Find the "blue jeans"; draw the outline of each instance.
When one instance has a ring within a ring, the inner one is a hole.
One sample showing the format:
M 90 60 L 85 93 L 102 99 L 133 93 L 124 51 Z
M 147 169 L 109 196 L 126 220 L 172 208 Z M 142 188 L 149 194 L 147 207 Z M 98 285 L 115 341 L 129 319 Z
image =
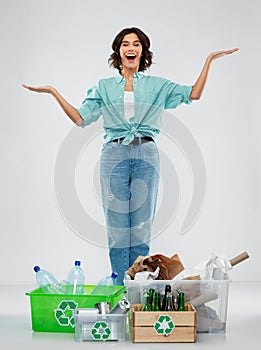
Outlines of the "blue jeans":
M 109 253 L 112 271 L 116 271 L 118 274 L 117 284 L 123 284 L 124 273 L 133 263 L 139 255 L 144 256 L 149 254 L 150 239 L 153 220 L 155 215 L 158 191 L 159 177 L 159 156 L 157 147 L 155 142 L 150 141 L 136 145 L 126 145 L 116 142 L 109 142 L 103 145 L 100 163 L 100 178 L 103 204 L 106 222 L 108 238 Z

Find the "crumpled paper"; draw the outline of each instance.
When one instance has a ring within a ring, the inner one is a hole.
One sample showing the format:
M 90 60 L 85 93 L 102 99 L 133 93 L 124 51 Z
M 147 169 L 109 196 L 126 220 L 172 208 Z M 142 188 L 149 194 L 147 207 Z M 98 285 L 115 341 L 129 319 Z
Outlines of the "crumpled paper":
M 154 272 L 146 271 L 141 271 L 136 273 L 134 277 L 134 280 L 153 280 L 157 279 L 158 275 L 159 275 L 160 267 L 157 267 L 155 271 Z
M 133 265 L 128 269 L 126 273 L 134 280 L 136 273 L 143 271 L 152 272 L 156 271 L 157 268 L 159 268 L 159 272 L 156 280 L 171 280 L 182 271 L 184 270 L 184 267 L 178 255 L 179 254 L 175 254 L 170 258 L 160 254 L 145 257 L 140 255 L 135 261 Z

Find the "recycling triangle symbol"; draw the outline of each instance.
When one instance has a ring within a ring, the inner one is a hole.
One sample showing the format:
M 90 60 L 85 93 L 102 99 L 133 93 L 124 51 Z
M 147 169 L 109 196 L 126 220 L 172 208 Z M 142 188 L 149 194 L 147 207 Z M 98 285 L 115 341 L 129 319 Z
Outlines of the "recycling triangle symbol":
M 175 328 L 175 324 L 173 323 L 172 318 L 168 315 L 160 315 L 158 319 L 154 324 L 154 328 L 157 334 L 161 335 L 162 334 L 166 336 L 170 335 L 174 328 Z
M 94 340 L 106 340 L 110 337 L 111 331 L 110 327 L 109 326 L 106 322 L 96 322 L 93 327 L 91 331 L 92 336 Z
M 54 310 L 54 314 L 57 321 L 60 326 L 69 326 L 74 327 L 74 319 L 73 314 L 74 310 L 78 307 L 78 303 L 72 300 L 62 300 L 59 304 L 57 308 L 57 309 Z

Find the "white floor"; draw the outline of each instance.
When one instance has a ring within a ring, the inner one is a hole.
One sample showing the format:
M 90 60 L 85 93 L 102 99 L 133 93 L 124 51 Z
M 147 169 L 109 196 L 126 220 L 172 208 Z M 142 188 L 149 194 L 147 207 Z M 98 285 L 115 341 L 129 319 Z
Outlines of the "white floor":
M 197 343 L 175 343 L 169 344 L 165 343 L 157 344 L 153 343 L 145 344 L 126 342 L 75 342 L 73 334 L 59 333 L 46 333 L 32 332 L 31 325 L 29 297 L 24 293 L 35 289 L 35 286 L 0 286 L 0 291 L 1 295 L 0 302 L 1 317 L 0 322 L 0 348 L 10 350 L 23 348 L 26 349 L 59 349 L 63 350 L 70 349 L 131 349 L 177 349 L 179 350 L 211 348 L 222 350 L 235 348 L 240 349 L 256 349 L 260 341 L 259 337 L 261 333 L 261 282 L 231 282 L 229 289 L 229 296 L 226 334 L 197 334 Z

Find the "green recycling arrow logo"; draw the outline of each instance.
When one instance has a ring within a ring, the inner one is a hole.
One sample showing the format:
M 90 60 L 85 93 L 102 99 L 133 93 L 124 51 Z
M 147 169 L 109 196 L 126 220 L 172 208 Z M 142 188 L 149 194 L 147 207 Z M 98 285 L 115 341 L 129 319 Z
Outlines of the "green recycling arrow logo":
M 91 332 L 93 339 L 98 340 L 105 340 L 109 338 L 111 333 L 111 330 L 109 326 L 106 322 L 96 322 L 93 327 L 91 331 Z
M 56 310 L 54 310 L 54 314 L 56 319 L 60 326 L 69 326 L 73 327 L 75 326 L 74 323 L 73 311 L 78 307 L 78 303 L 72 300 L 62 300 L 59 304 Z
M 154 324 L 154 328 L 157 334 L 162 335 L 162 334 L 167 336 L 171 334 L 171 333 L 175 327 L 175 325 L 172 320 L 172 318 L 168 315 L 160 315 L 158 319 Z

